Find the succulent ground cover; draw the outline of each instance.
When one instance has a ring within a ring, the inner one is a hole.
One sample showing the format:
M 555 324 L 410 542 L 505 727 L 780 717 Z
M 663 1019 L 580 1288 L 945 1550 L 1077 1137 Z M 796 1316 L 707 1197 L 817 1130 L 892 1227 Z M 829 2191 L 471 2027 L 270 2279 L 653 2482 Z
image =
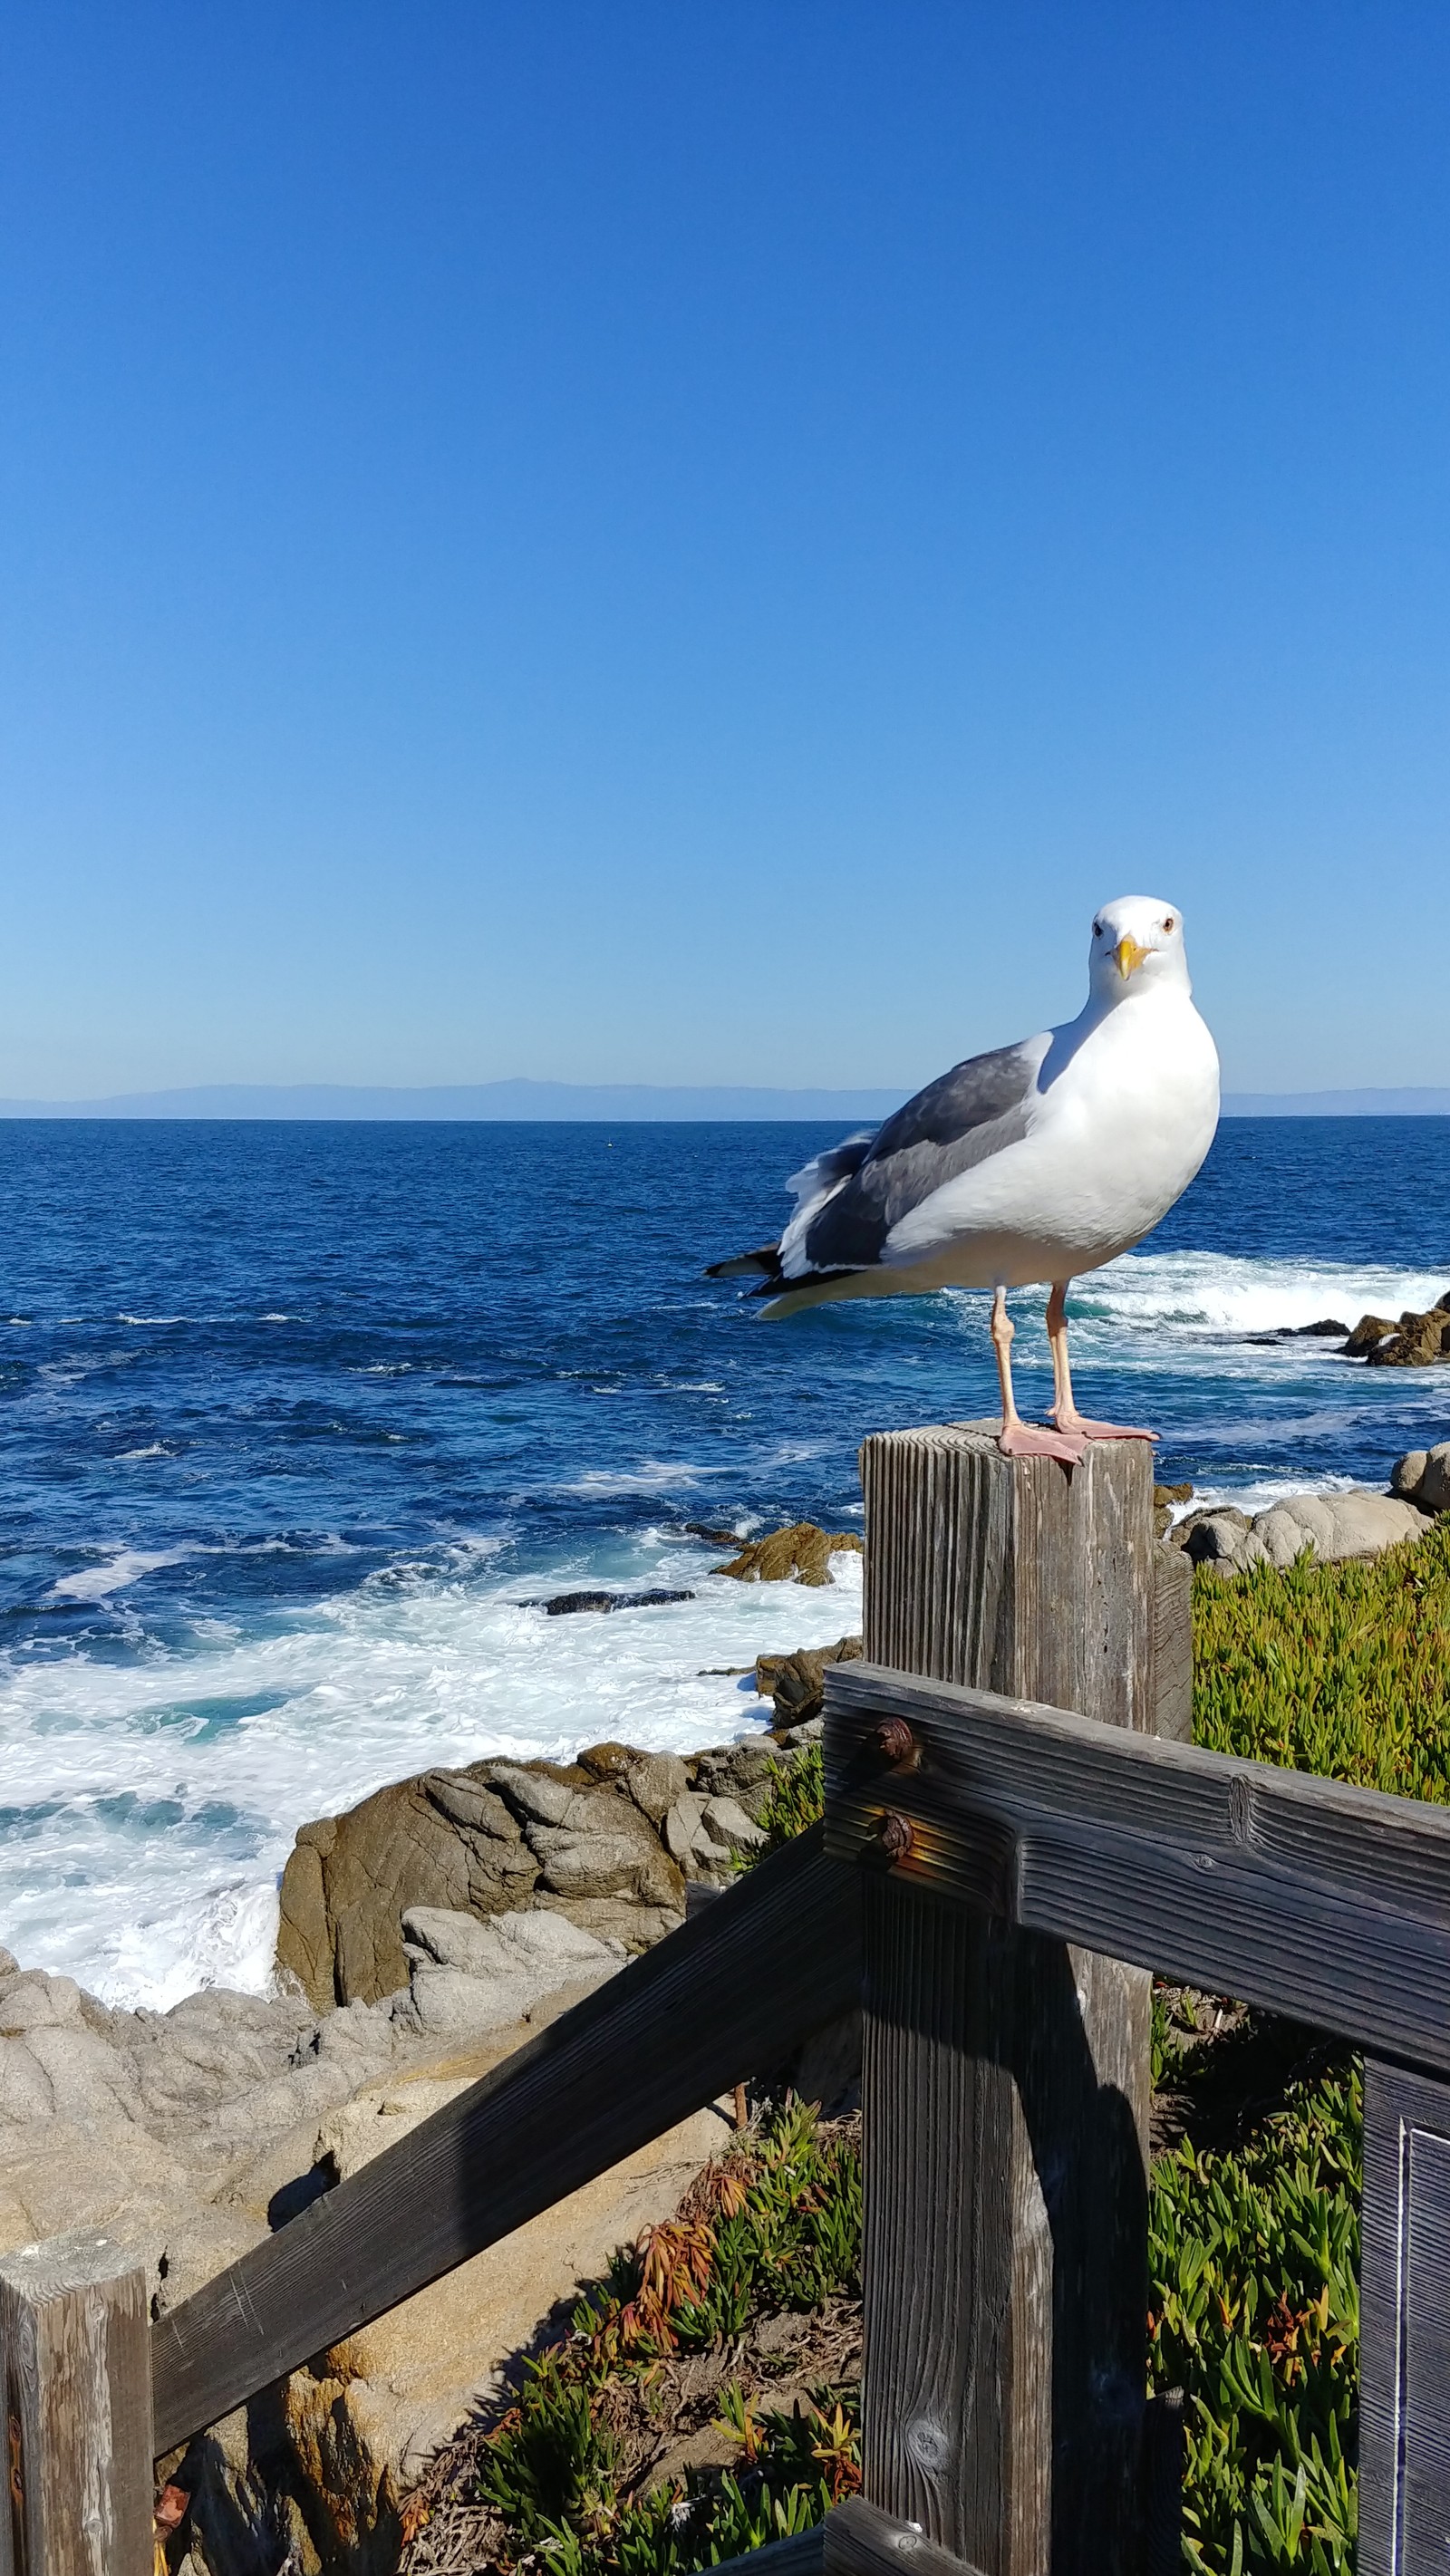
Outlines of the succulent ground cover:
M 1442 1804 L 1450 1800 L 1450 1518 L 1448 1513 L 1420 1541 L 1392 1548 L 1370 1561 L 1319 1566 L 1306 1558 L 1282 1573 L 1263 1566 L 1227 1582 L 1201 1570 L 1194 1578 L 1194 1724 L 1196 1741 L 1211 1748 Z
M 408 2511 L 407 2576 L 524 2568 L 543 2576 L 683 2576 L 818 2520 L 858 2479 L 860 2134 L 790 2101 L 765 2106 L 725 2159 L 702 2177 L 670 2226 L 651 2231 L 576 2314 L 574 2335 L 527 2366 L 507 2412 L 468 2431 L 438 2460 Z M 1337 2575 L 1354 2567 L 1361 2101 L 1358 2063 L 1314 2034 L 1224 2000 L 1160 1986 L 1154 2012 L 1154 2161 L 1150 2207 L 1149 2386 L 1185 2392 L 1184 2560 L 1202 2576 Z M 1258 1569 L 1229 1583 L 1202 1571 L 1194 1583 L 1195 1737 L 1208 1746 L 1438 1802 L 1450 1800 L 1450 1517 L 1425 1539 L 1364 1564 Z M 771 1842 L 786 1840 L 820 1813 L 821 1764 L 814 1750 L 778 1772 L 765 1820 Z
M 859 2483 L 856 2398 L 860 2364 L 859 2258 L 861 2202 L 859 2120 L 822 2123 L 811 2106 L 791 2100 L 765 2109 L 725 2156 L 702 2173 L 672 2221 L 650 2229 L 576 2311 L 570 2336 L 525 2365 L 512 2405 L 464 2434 L 436 2460 L 406 2513 L 408 2576 L 527 2566 L 564 2576 L 677 2576 L 810 2526 Z

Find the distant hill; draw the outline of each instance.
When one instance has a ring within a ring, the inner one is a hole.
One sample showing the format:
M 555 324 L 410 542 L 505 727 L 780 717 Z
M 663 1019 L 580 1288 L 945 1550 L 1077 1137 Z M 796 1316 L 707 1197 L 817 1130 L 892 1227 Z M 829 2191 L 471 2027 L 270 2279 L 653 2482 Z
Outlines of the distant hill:
M 907 1097 L 907 1089 L 802 1089 L 737 1086 L 582 1085 L 518 1079 L 477 1085 L 394 1088 L 335 1085 L 256 1086 L 220 1085 L 72 1101 L 0 1100 L 0 1119 L 288 1120 L 673 1122 L 678 1121 L 812 1121 L 877 1124 Z M 1450 1090 L 1423 1087 L 1284 1094 L 1226 1094 L 1222 1106 L 1226 1117 L 1450 1116 Z
M 472 1086 L 381 1088 L 340 1085 L 255 1086 L 222 1085 L 76 1101 L 0 1100 L 0 1118 L 35 1119 L 579 1121 L 583 1122 L 797 1120 L 879 1122 L 907 1096 L 906 1087 L 855 1090 L 627 1085 L 577 1085 L 548 1081 L 507 1080 Z
M 1357 1117 L 1380 1116 L 1450 1116 L 1450 1089 L 1426 1087 L 1376 1088 L 1284 1094 L 1224 1094 L 1222 1112 L 1226 1117 Z

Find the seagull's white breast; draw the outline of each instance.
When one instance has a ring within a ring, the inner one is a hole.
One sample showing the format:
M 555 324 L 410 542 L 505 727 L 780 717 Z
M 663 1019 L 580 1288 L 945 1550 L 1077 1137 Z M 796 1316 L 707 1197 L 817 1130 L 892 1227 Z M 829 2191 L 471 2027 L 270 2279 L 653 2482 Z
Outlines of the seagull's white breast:
M 1063 1278 L 1104 1263 L 1142 1238 L 1173 1205 L 1201 1165 L 1216 1129 L 1219 1101 L 1218 1061 L 1211 1036 L 1183 986 L 1127 996 L 1117 1007 L 1054 1034 L 1027 1135 L 932 1192 L 891 1229 L 881 1259 L 890 1272 L 919 1271 L 923 1284 L 1012 1285 Z

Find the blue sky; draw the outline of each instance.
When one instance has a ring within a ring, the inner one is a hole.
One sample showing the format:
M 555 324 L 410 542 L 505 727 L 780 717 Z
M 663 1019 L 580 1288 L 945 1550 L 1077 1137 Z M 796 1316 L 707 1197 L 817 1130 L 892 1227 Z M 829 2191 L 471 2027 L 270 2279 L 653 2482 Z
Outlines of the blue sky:
M 402 0 L 18 2 L 0 25 L 0 975 L 0 1094 L 64 1096 L 204 1080 L 458 1082 L 516 1074 L 595 1080 L 904 1083 L 1078 1008 L 1091 908 L 1121 890 L 1160 892 L 1185 909 L 1198 988 L 1234 1088 L 1450 1081 L 1450 544 L 1450 11 L 1312 0 L 934 6 L 923 0 Z

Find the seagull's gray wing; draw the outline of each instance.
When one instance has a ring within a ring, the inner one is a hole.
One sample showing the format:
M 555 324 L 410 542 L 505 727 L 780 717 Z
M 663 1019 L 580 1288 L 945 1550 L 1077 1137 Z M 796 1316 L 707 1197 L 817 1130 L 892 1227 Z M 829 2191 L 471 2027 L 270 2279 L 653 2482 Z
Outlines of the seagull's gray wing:
M 788 1264 L 787 1277 L 809 1277 L 813 1272 L 853 1270 L 876 1265 L 892 1227 L 939 1188 L 1027 1133 L 1045 1042 L 1039 1038 L 967 1059 L 922 1090 L 884 1123 L 855 1170 L 808 1221 L 803 1240 L 804 1265 Z

